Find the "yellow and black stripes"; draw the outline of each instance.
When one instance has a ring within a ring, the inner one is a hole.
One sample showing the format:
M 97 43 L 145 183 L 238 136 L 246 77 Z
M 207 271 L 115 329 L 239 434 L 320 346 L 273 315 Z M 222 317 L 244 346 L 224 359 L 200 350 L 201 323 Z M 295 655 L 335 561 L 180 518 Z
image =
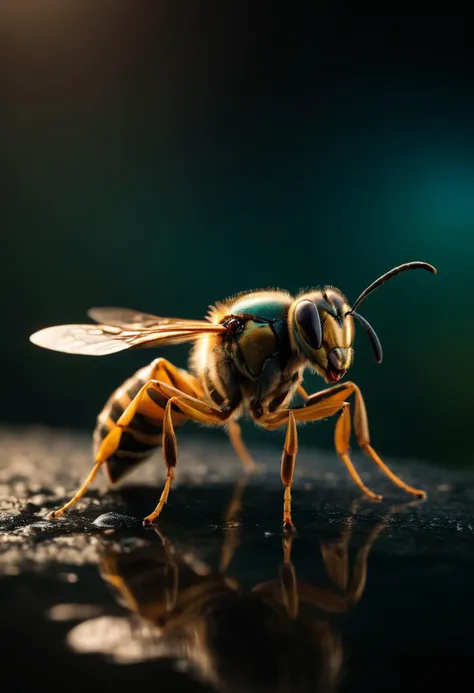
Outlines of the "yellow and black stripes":
M 146 413 L 136 412 L 127 426 L 122 431 L 118 447 L 105 463 L 109 480 L 114 483 L 151 455 L 162 442 L 163 422 L 166 404 L 169 398 L 150 389 L 150 406 L 146 408 Z M 159 358 L 137 372 L 112 394 L 98 418 L 94 436 L 94 454 L 96 455 L 104 439 L 115 427 L 118 420 L 146 383 L 152 380 L 159 380 L 195 397 L 200 391 L 197 380 L 185 371 L 177 368 L 164 359 Z M 187 417 L 177 411 L 173 416 L 173 426 L 180 426 L 185 422 Z

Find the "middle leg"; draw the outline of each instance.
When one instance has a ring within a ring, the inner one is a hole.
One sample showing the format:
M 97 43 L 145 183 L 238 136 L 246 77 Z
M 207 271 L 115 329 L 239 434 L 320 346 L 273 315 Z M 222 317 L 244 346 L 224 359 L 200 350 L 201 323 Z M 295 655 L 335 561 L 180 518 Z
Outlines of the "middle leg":
M 408 493 L 416 497 L 425 499 L 427 495 L 425 491 L 410 486 L 401 479 L 384 463 L 370 444 L 370 438 L 367 412 L 362 394 L 358 386 L 351 381 L 345 384 L 354 395 L 355 402 L 353 422 L 356 440 L 360 448 L 394 484 Z M 350 412 L 349 408 L 341 414 L 341 416 L 336 425 L 335 436 L 335 446 L 339 455 L 344 462 L 353 479 L 357 482 L 354 473 L 358 476 L 356 471 L 349 457 L 351 428 Z
M 310 421 L 332 415 L 338 410 L 329 411 L 332 404 L 354 395 L 355 400 L 354 417 L 354 429 L 357 442 L 360 447 L 384 474 L 390 478 L 393 483 L 407 492 L 419 498 L 426 498 L 426 493 L 407 484 L 390 470 L 388 466 L 382 461 L 370 444 L 370 439 L 367 414 L 365 404 L 360 389 L 355 383 L 348 381 L 322 391 L 310 396 L 301 388 L 300 394 L 306 398 L 306 405 L 292 409 L 297 421 Z M 351 421 L 349 405 L 345 402 L 336 425 L 334 442 L 337 453 L 345 465 L 352 479 L 366 496 L 373 500 L 379 500 L 383 497 L 376 494 L 365 486 L 349 455 L 350 451 Z M 266 428 L 271 430 L 286 423 L 289 409 L 282 409 L 268 416 L 264 424 Z M 322 416 L 324 408 L 329 412 Z
M 227 420 L 230 414 L 189 395 L 183 393 L 173 387 L 161 382 L 156 382 L 152 385 L 162 394 L 169 398 L 167 402 L 163 422 L 163 429 L 162 448 L 164 460 L 167 468 L 167 475 L 164 487 L 158 503 L 153 512 L 144 518 L 143 523 L 145 527 L 151 526 L 159 516 L 168 499 L 175 468 L 177 463 L 178 451 L 176 436 L 171 415 L 172 411 L 177 412 L 195 421 L 209 425 L 222 424 Z
M 229 418 L 227 425 L 227 432 L 231 443 L 235 451 L 240 458 L 246 472 L 250 473 L 256 471 L 256 465 L 245 444 L 242 439 L 241 428 L 235 419 Z
M 283 528 L 284 532 L 294 532 L 295 530 L 291 515 L 291 491 L 295 466 L 297 449 L 298 449 L 297 430 L 294 413 L 290 410 L 288 417 L 287 431 L 282 455 L 281 466 L 281 479 L 285 489 L 284 493 L 283 516 Z

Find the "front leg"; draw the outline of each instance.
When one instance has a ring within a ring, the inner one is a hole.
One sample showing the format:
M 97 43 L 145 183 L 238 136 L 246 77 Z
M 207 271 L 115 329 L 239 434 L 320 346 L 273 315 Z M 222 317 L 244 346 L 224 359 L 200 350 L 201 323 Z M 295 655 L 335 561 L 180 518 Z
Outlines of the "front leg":
M 296 421 L 313 421 L 331 416 L 344 408 L 348 404 L 344 401 L 345 391 L 341 392 L 341 388 L 336 387 L 331 390 L 321 393 L 318 401 L 312 401 L 311 405 L 306 408 L 284 409 L 264 415 L 257 423 L 268 429 L 272 430 L 287 423 L 287 430 L 281 462 L 281 479 L 285 488 L 283 508 L 283 529 L 285 533 L 295 532 L 291 511 L 291 493 L 298 445 Z
M 348 381 L 309 396 L 302 387 L 298 388 L 299 393 L 307 400 L 304 406 L 293 408 L 296 421 L 311 421 L 330 416 L 341 409 L 341 413 L 335 428 L 335 447 L 339 456 L 344 463 L 352 479 L 366 496 L 373 500 L 381 500 L 382 496 L 375 493 L 366 487 L 355 468 L 349 455 L 350 447 L 351 425 L 350 409 L 347 401 L 337 407 L 337 403 L 353 394 L 355 399 L 354 422 L 355 435 L 358 445 L 393 483 L 407 492 L 419 498 L 426 498 L 426 493 L 422 490 L 410 486 L 392 472 L 380 458 L 370 444 L 370 439 L 367 414 L 365 404 L 359 387 L 355 383 Z M 267 429 L 272 430 L 288 422 L 288 409 L 282 409 L 267 416 L 263 424 Z
M 294 532 L 295 530 L 291 515 L 291 491 L 295 466 L 297 449 L 298 449 L 297 430 L 294 413 L 290 411 L 288 417 L 287 431 L 282 455 L 281 466 L 281 478 L 282 482 L 285 487 L 284 495 L 283 516 L 283 528 L 284 532 Z
M 358 445 L 385 475 L 397 486 L 415 497 L 424 499 L 428 496 L 425 491 L 413 487 L 407 484 L 390 470 L 388 466 L 384 463 L 370 444 L 370 438 L 367 413 L 363 397 L 359 388 L 354 382 L 349 382 L 345 384 L 354 394 L 355 401 L 354 416 L 354 427 L 355 435 Z M 351 429 L 350 411 L 348 407 L 341 415 L 336 425 L 335 436 L 335 446 L 338 453 L 341 458 L 345 463 L 352 477 L 351 467 L 355 471 L 349 456 L 349 446 Z

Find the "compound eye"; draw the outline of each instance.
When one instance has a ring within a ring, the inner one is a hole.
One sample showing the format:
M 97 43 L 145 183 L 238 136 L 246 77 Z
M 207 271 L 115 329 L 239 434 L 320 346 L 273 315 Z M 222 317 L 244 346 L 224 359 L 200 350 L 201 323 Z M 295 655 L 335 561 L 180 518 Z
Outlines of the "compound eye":
M 314 350 L 320 349 L 322 344 L 322 328 L 319 314 L 315 304 L 308 300 L 302 300 L 297 305 L 295 311 L 295 318 L 298 329 L 305 342 Z

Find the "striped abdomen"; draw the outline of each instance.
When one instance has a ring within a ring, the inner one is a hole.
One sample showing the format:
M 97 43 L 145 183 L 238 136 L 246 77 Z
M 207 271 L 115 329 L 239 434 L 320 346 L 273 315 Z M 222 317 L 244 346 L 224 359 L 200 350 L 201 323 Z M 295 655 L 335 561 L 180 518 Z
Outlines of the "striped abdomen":
M 140 413 L 140 407 L 128 426 L 123 430 L 118 447 L 105 463 L 110 481 L 114 483 L 151 455 L 162 442 L 162 424 L 167 400 L 165 396 L 150 388 L 147 392 L 147 399 L 153 401 L 153 416 L 150 416 L 150 406 L 147 407 L 147 414 Z M 198 381 L 184 370 L 175 367 L 164 359 L 160 358 L 139 370 L 113 393 L 98 417 L 94 437 L 94 455 L 96 455 L 101 443 L 108 433 L 114 428 L 117 421 L 128 406 L 148 381 L 157 380 L 167 383 L 187 394 L 195 396 L 199 394 Z M 182 425 L 187 420 L 183 415 L 173 411 L 172 420 L 175 427 Z

